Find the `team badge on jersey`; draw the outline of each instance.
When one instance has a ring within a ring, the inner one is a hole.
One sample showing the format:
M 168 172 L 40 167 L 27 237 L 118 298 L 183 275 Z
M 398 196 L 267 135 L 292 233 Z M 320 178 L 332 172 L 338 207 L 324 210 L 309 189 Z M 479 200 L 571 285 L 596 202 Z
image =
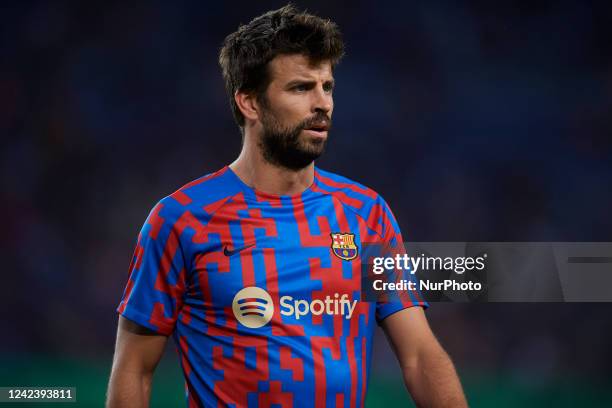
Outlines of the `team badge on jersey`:
M 330 233 L 332 241 L 331 248 L 335 256 L 343 260 L 351 260 L 357 257 L 358 253 L 358 248 L 355 242 L 355 234 L 351 233 Z

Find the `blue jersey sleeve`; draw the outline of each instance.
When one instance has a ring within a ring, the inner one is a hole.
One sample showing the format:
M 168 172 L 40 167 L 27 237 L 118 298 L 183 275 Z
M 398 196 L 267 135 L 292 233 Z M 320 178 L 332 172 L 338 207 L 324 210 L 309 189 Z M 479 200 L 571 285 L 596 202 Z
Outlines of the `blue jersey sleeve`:
M 406 280 L 415 282 L 416 290 L 389 291 L 376 303 L 376 319 L 378 323 L 382 322 L 385 318 L 392 314 L 409 307 L 419 306 L 427 308 L 429 305 L 424 299 L 418 289 L 417 281 L 415 276 L 411 274 L 409 270 L 394 270 L 387 275 L 389 280 L 397 282 L 401 280 Z M 382 256 L 387 257 L 394 257 L 398 255 L 402 256 L 406 253 L 401 232 L 398 224 L 391 210 L 388 205 L 380 196 L 376 204 L 372 210 L 375 213 L 369 218 L 376 221 L 375 230 L 378 231 L 382 239 Z
M 140 232 L 134 254 L 130 265 L 128 282 L 121 301 L 117 309 L 119 314 L 136 323 L 160 334 L 169 335 L 173 332 L 178 314 L 182 306 L 185 289 L 185 277 L 188 266 L 184 246 L 181 242 L 182 225 L 181 217 L 184 213 L 183 207 L 170 197 L 166 197 L 157 204 L 151 211 Z

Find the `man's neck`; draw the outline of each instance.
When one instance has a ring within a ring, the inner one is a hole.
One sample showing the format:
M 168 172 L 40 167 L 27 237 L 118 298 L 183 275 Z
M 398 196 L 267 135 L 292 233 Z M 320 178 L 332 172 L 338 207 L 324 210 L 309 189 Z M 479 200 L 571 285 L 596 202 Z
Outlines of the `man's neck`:
M 239 156 L 229 167 L 244 183 L 253 188 L 264 193 L 275 195 L 295 195 L 300 194 L 310 187 L 314 181 L 314 162 L 302 169 L 295 171 L 274 165 L 264 160 L 258 148 L 254 146 L 248 146 L 245 144 Z

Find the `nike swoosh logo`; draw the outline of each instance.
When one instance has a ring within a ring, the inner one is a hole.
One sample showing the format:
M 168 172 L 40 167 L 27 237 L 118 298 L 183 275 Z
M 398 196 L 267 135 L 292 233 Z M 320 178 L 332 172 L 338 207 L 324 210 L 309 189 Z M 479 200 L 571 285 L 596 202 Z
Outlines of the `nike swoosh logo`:
M 225 247 L 223 252 L 225 256 L 229 257 L 244 250 L 254 246 L 256 244 L 253 244 L 239 248 L 234 248 L 233 250 L 229 250 L 227 246 Z

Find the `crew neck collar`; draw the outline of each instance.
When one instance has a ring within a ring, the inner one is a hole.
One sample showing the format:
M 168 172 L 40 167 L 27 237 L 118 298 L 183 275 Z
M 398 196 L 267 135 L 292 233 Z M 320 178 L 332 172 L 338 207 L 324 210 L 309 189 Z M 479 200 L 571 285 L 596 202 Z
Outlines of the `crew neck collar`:
M 224 171 L 231 175 L 232 178 L 240 185 L 242 189 L 261 200 L 270 201 L 292 200 L 298 198 L 304 198 L 314 193 L 313 188 L 314 188 L 318 178 L 318 168 L 314 165 L 314 174 L 313 181 L 310 186 L 306 188 L 303 192 L 292 195 L 277 195 L 264 192 L 256 189 L 248 185 L 233 171 L 229 165 L 225 165 Z

